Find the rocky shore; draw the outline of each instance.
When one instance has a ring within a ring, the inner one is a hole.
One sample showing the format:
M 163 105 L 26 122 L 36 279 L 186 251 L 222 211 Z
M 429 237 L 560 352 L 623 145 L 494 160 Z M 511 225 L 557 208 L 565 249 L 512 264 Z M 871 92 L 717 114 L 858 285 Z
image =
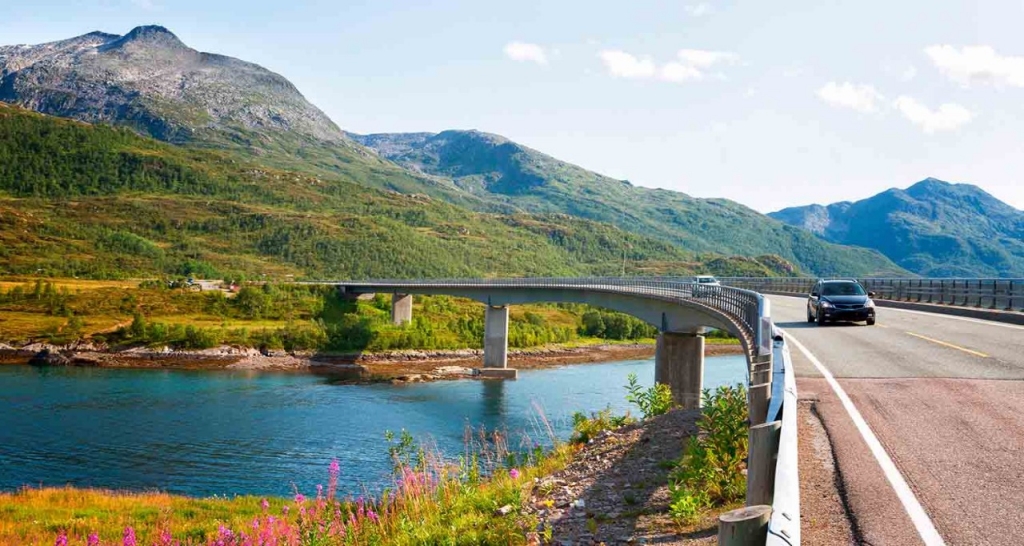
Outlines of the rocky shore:
M 256 349 L 224 346 L 211 349 L 188 351 L 141 347 L 117 350 L 85 343 L 62 346 L 35 343 L 19 347 L 0 344 L 0 364 L 27 364 L 45 366 L 67 366 L 119 368 L 200 369 L 234 369 L 301 372 L 335 376 L 342 382 L 412 382 L 454 378 L 472 377 L 482 358 L 482 349 L 419 351 L 397 351 L 382 353 L 327 354 L 307 352 L 261 351 Z M 604 344 L 578 347 L 548 347 L 509 350 L 509 365 L 518 369 L 530 369 L 572 364 L 595 363 L 622 360 L 649 358 L 655 353 L 652 344 Z M 708 344 L 707 355 L 740 354 L 739 346 Z

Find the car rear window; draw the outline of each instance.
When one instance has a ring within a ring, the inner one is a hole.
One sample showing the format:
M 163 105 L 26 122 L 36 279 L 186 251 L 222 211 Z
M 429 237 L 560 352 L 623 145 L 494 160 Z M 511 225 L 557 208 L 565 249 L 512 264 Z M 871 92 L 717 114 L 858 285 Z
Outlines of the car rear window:
M 851 296 L 858 295 L 865 295 L 865 291 L 858 283 L 850 282 L 839 282 L 837 283 L 824 283 L 822 290 L 822 294 L 828 296 L 832 296 L 847 295 Z

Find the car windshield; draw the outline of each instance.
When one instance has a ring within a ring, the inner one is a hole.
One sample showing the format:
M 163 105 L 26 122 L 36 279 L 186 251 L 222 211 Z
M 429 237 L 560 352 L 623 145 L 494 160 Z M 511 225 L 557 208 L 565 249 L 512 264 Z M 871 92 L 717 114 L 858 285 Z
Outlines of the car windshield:
M 703 283 L 711 283 L 715 282 L 715 278 L 706 277 L 702 277 L 704 278 L 698 278 L 698 282 Z
M 829 296 L 856 296 L 865 295 L 865 291 L 858 283 L 850 282 L 842 282 L 838 283 L 825 283 L 822 288 L 822 295 Z

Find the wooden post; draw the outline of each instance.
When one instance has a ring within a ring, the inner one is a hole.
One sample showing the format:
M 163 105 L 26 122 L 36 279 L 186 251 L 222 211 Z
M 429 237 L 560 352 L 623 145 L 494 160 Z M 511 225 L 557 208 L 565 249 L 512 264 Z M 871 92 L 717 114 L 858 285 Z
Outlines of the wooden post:
M 719 515 L 718 546 L 763 546 L 766 542 L 769 523 L 772 511 L 771 505 L 755 505 L 734 510 Z
M 749 420 L 751 425 L 759 425 L 766 422 L 768 409 L 771 397 L 771 383 L 763 383 L 752 385 L 749 390 Z
M 746 505 L 751 506 L 762 504 L 772 504 L 774 489 L 775 465 L 777 457 L 782 421 L 772 421 L 774 422 L 752 425 L 749 430 L 748 443 L 747 488 Z

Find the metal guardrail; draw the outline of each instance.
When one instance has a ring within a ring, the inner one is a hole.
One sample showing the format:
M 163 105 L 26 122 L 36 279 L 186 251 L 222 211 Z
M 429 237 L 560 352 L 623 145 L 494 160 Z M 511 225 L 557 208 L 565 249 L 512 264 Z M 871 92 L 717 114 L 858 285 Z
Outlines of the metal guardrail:
M 796 546 L 801 542 L 800 500 L 798 462 L 797 409 L 797 394 L 795 376 L 788 344 L 784 340 L 777 343 L 774 352 L 775 369 L 773 374 L 774 380 L 781 383 L 781 388 L 773 389 L 772 405 L 769 411 L 769 420 L 781 420 L 782 424 L 780 433 L 775 471 L 775 480 L 771 516 L 768 527 L 767 546 Z
M 858 282 L 867 290 L 875 293 L 877 299 L 918 303 L 925 303 L 995 310 L 1024 311 L 1024 279 L 989 279 L 875 278 L 858 278 Z M 761 292 L 772 292 L 792 294 L 808 294 L 817 278 L 752 278 L 736 277 L 719 279 L 726 285 Z
M 755 291 L 736 287 L 703 285 L 686 280 L 650 277 L 582 277 L 578 278 L 517 278 L 495 279 L 437 279 L 414 281 L 402 279 L 362 281 L 308 281 L 297 284 L 328 284 L 369 291 L 398 292 L 403 290 L 456 289 L 472 289 L 489 288 L 507 290 L 552 289 L 582 290 L 636 295 L 676 303 L 683 303 L 704 307 L 726 316 L 740 329 L 752 348 L 770 347 L 770 329 L 765 329 L 765 322 L 761 317 L 767 314 L 768 301 Z

